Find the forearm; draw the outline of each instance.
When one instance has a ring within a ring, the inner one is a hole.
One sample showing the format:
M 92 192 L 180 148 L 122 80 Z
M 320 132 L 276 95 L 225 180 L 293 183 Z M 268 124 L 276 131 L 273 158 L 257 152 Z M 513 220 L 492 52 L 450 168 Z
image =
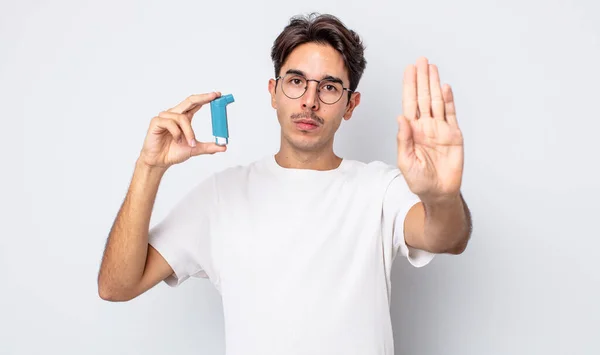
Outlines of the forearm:
M 471 234 L 472 226 L 471 216 L 468 207 L 461 194 L 454 198 L 435 201 L 423 201 L 425 214 L 424 231 L 423 230 L 424 241 L 430 250 L 459 254 L 465 249 Z
M 103 257 L 98 279 L 99 292 L 108 295 L 113 295 L 123 293 L 135 286 L 141 279 L 144 271 L 148 247 L 148 234 L 151 215 L 160 182 L 165 170 L 151 168 L 138 161 L 136 164 L 131 183 L 126 196 L 110 231 Z

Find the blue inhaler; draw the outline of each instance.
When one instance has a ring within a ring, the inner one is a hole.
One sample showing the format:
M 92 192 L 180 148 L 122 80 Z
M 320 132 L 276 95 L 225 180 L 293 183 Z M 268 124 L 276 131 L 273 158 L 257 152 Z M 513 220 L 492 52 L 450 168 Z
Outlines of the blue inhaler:
M 233 95 L 229 94 L 229 95 L 222 96 L 210 102 L 211 113 L 212 119 L 212 124 L 213 136 L 215 137 L 215 141 L 217 145 L 224 145 L 228 144 L 228 136 L 229 138 L 227 115 L 226 106 L 234 101 Z

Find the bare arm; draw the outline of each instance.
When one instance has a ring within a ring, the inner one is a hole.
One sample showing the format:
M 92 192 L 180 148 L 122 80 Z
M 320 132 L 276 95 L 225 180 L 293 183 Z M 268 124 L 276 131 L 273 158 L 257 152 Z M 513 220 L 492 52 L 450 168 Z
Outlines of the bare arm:
M 403 114 L 398 116 L 399 130 L 397 137 L 398 145 L 398 165 L 412 192 L 419 196 L 422 203 L 416 204 L 409 212 L 405 220 L 405 240 L 408 245 L 435 253 L 445 253 L 460 254 L 465 250 L 471 234 L 471 222 L 470 213 L 460 192 L 462 181 L 464 162 L 464 139 L 457 120 L 453 90 L 449 84 L 441 85 L 440 76 L 437 66 L 429 63 L 427 58 L 420 57 L 415 65 L 408 65 L 404 73 Z
M 161 179 L 164 174 L 164 169 L 150 167 L 138 160 L 128 192 L 112 227 L 107 242 L 98 278 L 98 291 L 101 298 L 110 301 L 126 301 L 136 297 L 146 291 L 171 274 L 173 271 L 166 261 L 148 243 L 149 224 L 153 207 Z
M 440 253 L 461 254 L 466 248 L 471 235 L 472 227 L 471 215 L 466 203 L 461 194 L 455 199 L 437 203 L 419 203 L 412 207 L 405 219 L 405 240 L 407 244 L 412 247 L 436 253 Z
M 158 189 L 162 178 L 169 167 L 185 161 L 194 156 L 226 151 L 226 147 L 210 143 L 198 142 L 192 129 L 191 122 L 193 115 L 205 104 L 220 96 L 218 92 L 208 94 L 192 95 L 175 107 L 161 113 L 152 120 L 126 196 L 110 231 L 98 276 L 98 293 L 101 298 L 110 301 L 126 301 L 134 298 L 148 290 L 173 273 L 172 268 L 158 252 L 148 244 L 149 224 Z

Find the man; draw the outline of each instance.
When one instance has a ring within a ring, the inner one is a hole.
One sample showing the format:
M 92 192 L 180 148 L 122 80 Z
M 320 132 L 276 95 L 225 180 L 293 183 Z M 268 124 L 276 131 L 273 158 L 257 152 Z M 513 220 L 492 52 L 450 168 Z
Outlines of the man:
M 178 105 L 152 119 L 127 195 L 111 230 L 98 279 L 100 297 L 113 301 L 125 301 L 136 297 L 162 281 L 174 287 L 191 276 L 208 278 L 223 296 L 227 355 L 304 354 L 393 354 L 393 339 L 389 309 L 391 264 L 398 252 L 416 267 L 424 266 L 438 253 L 461 254 L 467 246 L 471 228 L 469 212 L 460 192 L 463 164 L 463 140 L 456 119 L 451 87 L 441 87 L 437 68 L 422 58 L 405 70 L 403 112 L 399 117 L 397 168 L 380 162 L 364 163 L 341 158 L 333 152 L 334 136 L 342 120 L 349 120 L 362 95 L 355 90 L 366 65 L 360 38 L 331 15 L 295 17 L 276 39 L 272 51 L 276 77 L 269 81 L 270 98 L 281 126 L 280 151 L 246 166 L 233 167 L 216 173 L 197 185 L 160 224 L 149 230 L 149 222 L 159 183 L 168 167 L 199 155 L 225 152 L 227 147 L 196 141 L 190 122 L 194 114 L 205 104 L 221 96 L 218 92 L 191 96 Z

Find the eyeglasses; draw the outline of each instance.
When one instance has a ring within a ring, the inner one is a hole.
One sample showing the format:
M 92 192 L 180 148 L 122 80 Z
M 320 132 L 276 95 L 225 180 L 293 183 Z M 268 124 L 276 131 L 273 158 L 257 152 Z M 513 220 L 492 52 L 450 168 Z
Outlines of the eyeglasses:
M 301 75 L 292 73 L 289 73 L 285 75 L 275 78 L 276 81 L 282 79 L 282 83 L 281 87 L 284 94 L 291 99 L 297 99 L 304 95 L 308 87 L 308 82 L 313 81 L 317 83 L 317 90 L 319 99 L 324 103 L 329 105 L 337 103 L 343 95 L 344 91 L 353 92 L 353 90 L 343 87 L 343 84 L 337 81 L 326 79 L 322 80 L 308 79 Z

